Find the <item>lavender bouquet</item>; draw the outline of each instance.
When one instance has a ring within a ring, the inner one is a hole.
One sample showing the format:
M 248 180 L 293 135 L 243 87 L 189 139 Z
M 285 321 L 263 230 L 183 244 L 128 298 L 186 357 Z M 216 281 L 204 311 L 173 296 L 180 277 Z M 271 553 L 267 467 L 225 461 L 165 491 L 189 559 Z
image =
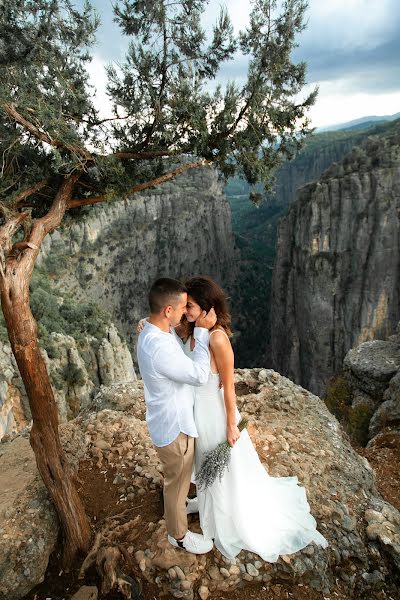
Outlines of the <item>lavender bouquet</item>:
M 229 466 L 231 455 L 231 447 L 226 439 L 225 441 L 220 443 L 217 447 L 207 453 L 199 470 L 196 474 L 196 486 L 200 489 L 204 490 L 211 486 L 216 481 L 217 477 L 221 480 L 225 471 Z M 242 418 L 238 424 L 238 428 L 240 432 L 247 426 L 248 420 L 243 418 Z

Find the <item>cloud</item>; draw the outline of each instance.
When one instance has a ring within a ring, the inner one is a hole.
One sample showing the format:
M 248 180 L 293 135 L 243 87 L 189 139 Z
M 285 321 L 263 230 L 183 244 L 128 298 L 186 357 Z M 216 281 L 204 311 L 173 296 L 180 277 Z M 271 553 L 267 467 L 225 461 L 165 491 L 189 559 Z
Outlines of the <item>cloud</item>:
M 360 50 L 377 47 L 386 41 L 388 37 L 393 37 L 398 33 L 400 12 L 397 0 L 340 0 L 323 1 L 319 0 L 311 0 L 308 15 L 308 27 L 302 35 L 301 44 L 304 49 L 311 47 L 320 50 L 349 49 Z
M 97 31 L 96 42 L 94 49 L 97 56 L 103 60 L 106 64 L 112 61 L 122 61 L 128 47 L 129 42 L 129 38 L 123 35 L 121 29 L 114 20 L 113 3 L 111 0 L 91 0 L 92 5 L 100 18 L 100 25 Z M 75 0 L 76 7 L 81 10 L 83 8 L 85 0 Z
M 105 70 L 106 63 L 104 61 L 101 56 L 95 54 L 91 62 L 87 65 L 87 69 L 89 76 L 89 82 L 94 88 L 93 92 L 94 94 L 94 103 L 99 113 L 100 118 L 108 118 L 112 117 L 112 105 L 106 93 L 107 77 Z
M 382 92 L 400 89 L 400 70 L 398 58 L 400 54 L 400 4 L 391 0 L 382 0 L 378 2 L 371 0 L 336 0 L 332 2 L 318 2 L 314 0 L 311 5 L 309 28 L 301 35 L 299 48 L 295 52 L 296 60 L 306 60 L 308 67 L 308 81 L 316 82 L 340 80 L 348 82 L 348 92 L 358 87 L 359 91 Z
M 400 105 L 394 107 L 400 88 L 400 1 L 393 0 L 310 0 L 307 14 L 308 26 L 298 39 L 299 46 L 294 53 L 294 59 L 307 61 L 307 82 L 320 85 L 319 100 L 313 110 L 319 121 L 323 120 L 323 109 L 333 122 L 347 120 L 371 112 L 382 113 L 398 112 Z M 91 79 L 99 87 L 98 99 L 103 111 L 108 112 L 108 100 L 104 92 L 105 82 L 104 65 L 111 61 L 122 61 L 129 42 L 114 21 L 111 0 L 91 0 L 101 17 L 102 23 L 98 33 L 98 41 L 94 49 L 95 57 L 90 68 Z M 222 5 L 227 6 L 236 32 L 248 25 L 251 0 L 210 0 L 204 16 L 204 26 L 211 27 Z M 245 81 L 247 73 L 247 58 L 237 54 L 234 60 L 223 64 L 219 74 L 219 79 L 222 86 L 228 81 L 236 81 L 239 86 Z M 84 0 L 76 0 L 77 6 L 82 6 Z M 344 106 L 349 113 L 348 118 L 344 113 Z M 358 102 L 358 113 L 354 113 Z
M 342 82 L 327 83 L 323 82 L 320 87 L 320 93 L 316 103 L 310 110 L 310 115 L 313 126 L 320 127 L 344 122 L 364 116 L 373 115 L 390 115 L 399 112 L 400 102 L 400 91 L 375 95 L 359 92 L 342 94 L 341 92 Z

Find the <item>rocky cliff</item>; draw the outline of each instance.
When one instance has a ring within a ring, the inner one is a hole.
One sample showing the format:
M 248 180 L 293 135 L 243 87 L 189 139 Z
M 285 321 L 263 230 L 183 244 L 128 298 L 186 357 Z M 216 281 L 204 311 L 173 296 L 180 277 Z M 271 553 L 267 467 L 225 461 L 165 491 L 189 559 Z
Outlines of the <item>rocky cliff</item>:
M 215 171 L 209 167 L 194 170 L 146 194 L 136 195 L 126 201 L 116 201 L 100 207 L 90 208 L 82 219 L 65 226 L 47 239 L 40 258 L 42 267 L 57 272 L 57 286 L 74 294 L 76 300 L 91 298 L 110 312 L 119 329 L 133 346 L 137 321 L 148 313 L 147 292 L 152 281 L 160 276 L 170 276 L 182 279 L 195 274 L 209 274 L 225 286 L 229 286 L 235 275 L 235 253 L 231 222 L 230 209 Z
M 103 388 L 85 414 L 62 426 L 62 442 L 75 470 L 80 462 L 87 466 L 79 472 L 82 494 L 90 509 L 94 498 L 97 518 L 93 520 L 97 545 L 107 522 L 112 524 L 107 543 L 111 540 L 138 564 L 129 573 L 152 585 L 151 597 L 168 593 L 185 600 L 204 599 L 240 588 L 244 596 L 258 594 L 254 587 L 246 593 L 243 586 L 258 585 L 273 593 L 275 583 L 284 584 L 287 594 L 278 597 L 306 598 L 301 592 L 308 591 L 309 597 L 372 598 L 397 597 L 395 588 L 400 566 L 400 514 L 392 505 L 382 499 L 377 490 L 374 474 L 368 462 L 354 451 L 337 422 L 320 399 L 270 369 L 237 370 L 235 379 L 239 410 L 249 419 L 248 430 L 262 463 L 271 476 L 296 476 L 307 491 L 307 497 L 319 529 L 330 543 L 326 550 L 313 544 L 294 554 L 281 556 L 276 563 L 267 563 L 251 552 L 243 551 L 233 560 L 226 559 L 215 549 L 207 555 L 197 556 L 174 549 L 167 543 L 163 510 L 159 500 L 162 485 L 161 467 L 144 422 L 143 382 Z M 19 436 L 0 446 L 0 527 L 3 534 L 0 538 L 0 600 L 18 600 L 43 578 L 48 558 L 57 536 L 57 525 L 52 507 L 46 501 L 46 492 L 39 480 L 28 439 Z M 66 585 L 72 595 L 74 588 L 73 574 L 69 573 Z M 31 597 L 37 591 L 40 598 L 48 595 L 42 590 L 32 590 Z M 196 519 L 191 528 L 199 527 Z
M 356 145 L 361 143 L 368 136 L 365 131 L 344 131 L 316 134 L 308 139 L 305 146 L 293 160 L 284 162 L 276 172 L 276 183 L 274 193 L 270 194 L 264 203 L 256 207 L 248 200 L 250 189 L 247 183 L 236 178 L 231 179 L 226 188 L 232 211 L 232 220 L 234 232 L 237 237 L 237 244 L 241 251 L 240 272 L 238 276 L 238 284 L 233 291 L 234 304 L 239 307 L 236 328 L 239 334 L 236 344 L 237 365 L 244 367 L 262 365 L 271 366 L 270 332 L 271 279 L 276 252 L 277 233 L 279 220 L 286 214 L 290 205 L 295 201 L 298 189 L 307 183 L 317 180 L 328 167 L 340 160 Z M 260 329 L 263 333 L 265 343 L 259 344 Z
M 346 353 L 364 341 L 374 339 L 385 339 L 393 333 L 400 316 L 400 129 L 398 125 L 386 136 L 372 136 L 362 145 L 354 148 L 344 160 L 328 169 L 318 181 L 302 188 L 296 201 L 280 224 L 273 281 L 271 309 L 271 335 L 272 361 L 275 368 L 303 386 L 321 395 L 329 377 L 340 370 Z
M 52 347 L 51 359 L 45 349 L 43 352 L 54 390 L 61 422 L 64 422 L 76 416 L 80 410 L 87 406 L 100 386 L 136 380 L 131 354 L 126 343 L 120 337 L 114 325 L 110 324 L 103 339 L 99 340 L 89 336 L 78 345 L 74 337 L 54 332 L 51 336 Z M 20 431 L 29 425 L 31 418 L 28 400 L 10 345 L 0 342 L 0 440 L 6 436 Z

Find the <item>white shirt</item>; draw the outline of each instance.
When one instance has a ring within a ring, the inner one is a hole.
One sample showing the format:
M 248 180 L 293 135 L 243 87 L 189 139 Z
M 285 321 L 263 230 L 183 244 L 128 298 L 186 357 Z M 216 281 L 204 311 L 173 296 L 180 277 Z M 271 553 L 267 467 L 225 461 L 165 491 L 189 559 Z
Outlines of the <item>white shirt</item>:
M 159 447 L 167 446 L 182 432 L 192 437 L 198 437 L 193 415 L 194 398 L 193 391 L 190 386 L 200 386 L 207 382 L 210 370 L 209 333 L 207 329 L 195 327 L 193 335 L 196 341 L 195 348 L 190 358 L 185 355 L 181 342 L 172 327 L 169 333 L 152 324 L 147 322 L 139 336 L 137 352 L 139 368 L 144 384 L 144 390 L 146 406 L 146 420 L 151 438 L 154 444 Z

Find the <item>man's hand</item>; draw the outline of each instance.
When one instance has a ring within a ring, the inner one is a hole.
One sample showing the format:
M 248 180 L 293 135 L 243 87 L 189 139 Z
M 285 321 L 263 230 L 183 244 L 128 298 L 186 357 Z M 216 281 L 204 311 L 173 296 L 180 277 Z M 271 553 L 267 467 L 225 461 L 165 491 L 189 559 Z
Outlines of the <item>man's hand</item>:
M 207 329 L 211 329 L 216 324 L 217 318 L 214 308 L 212 307 L 208 313 L 206 315 L 206 311 L 202 311 L 202 312 L 195 322 L 195 326 L 198 327 L 206 328 Z
M 235 425 L 227 425 L 227 440 L 232 449 L 234 445 L 240 437 L 240 432 L 237 426 Z
M 147 319 L 145 318 L 144 318 L 140 320 L 137 325 L 136 332 L 138 334 L 140 334 L 144 327 Z

